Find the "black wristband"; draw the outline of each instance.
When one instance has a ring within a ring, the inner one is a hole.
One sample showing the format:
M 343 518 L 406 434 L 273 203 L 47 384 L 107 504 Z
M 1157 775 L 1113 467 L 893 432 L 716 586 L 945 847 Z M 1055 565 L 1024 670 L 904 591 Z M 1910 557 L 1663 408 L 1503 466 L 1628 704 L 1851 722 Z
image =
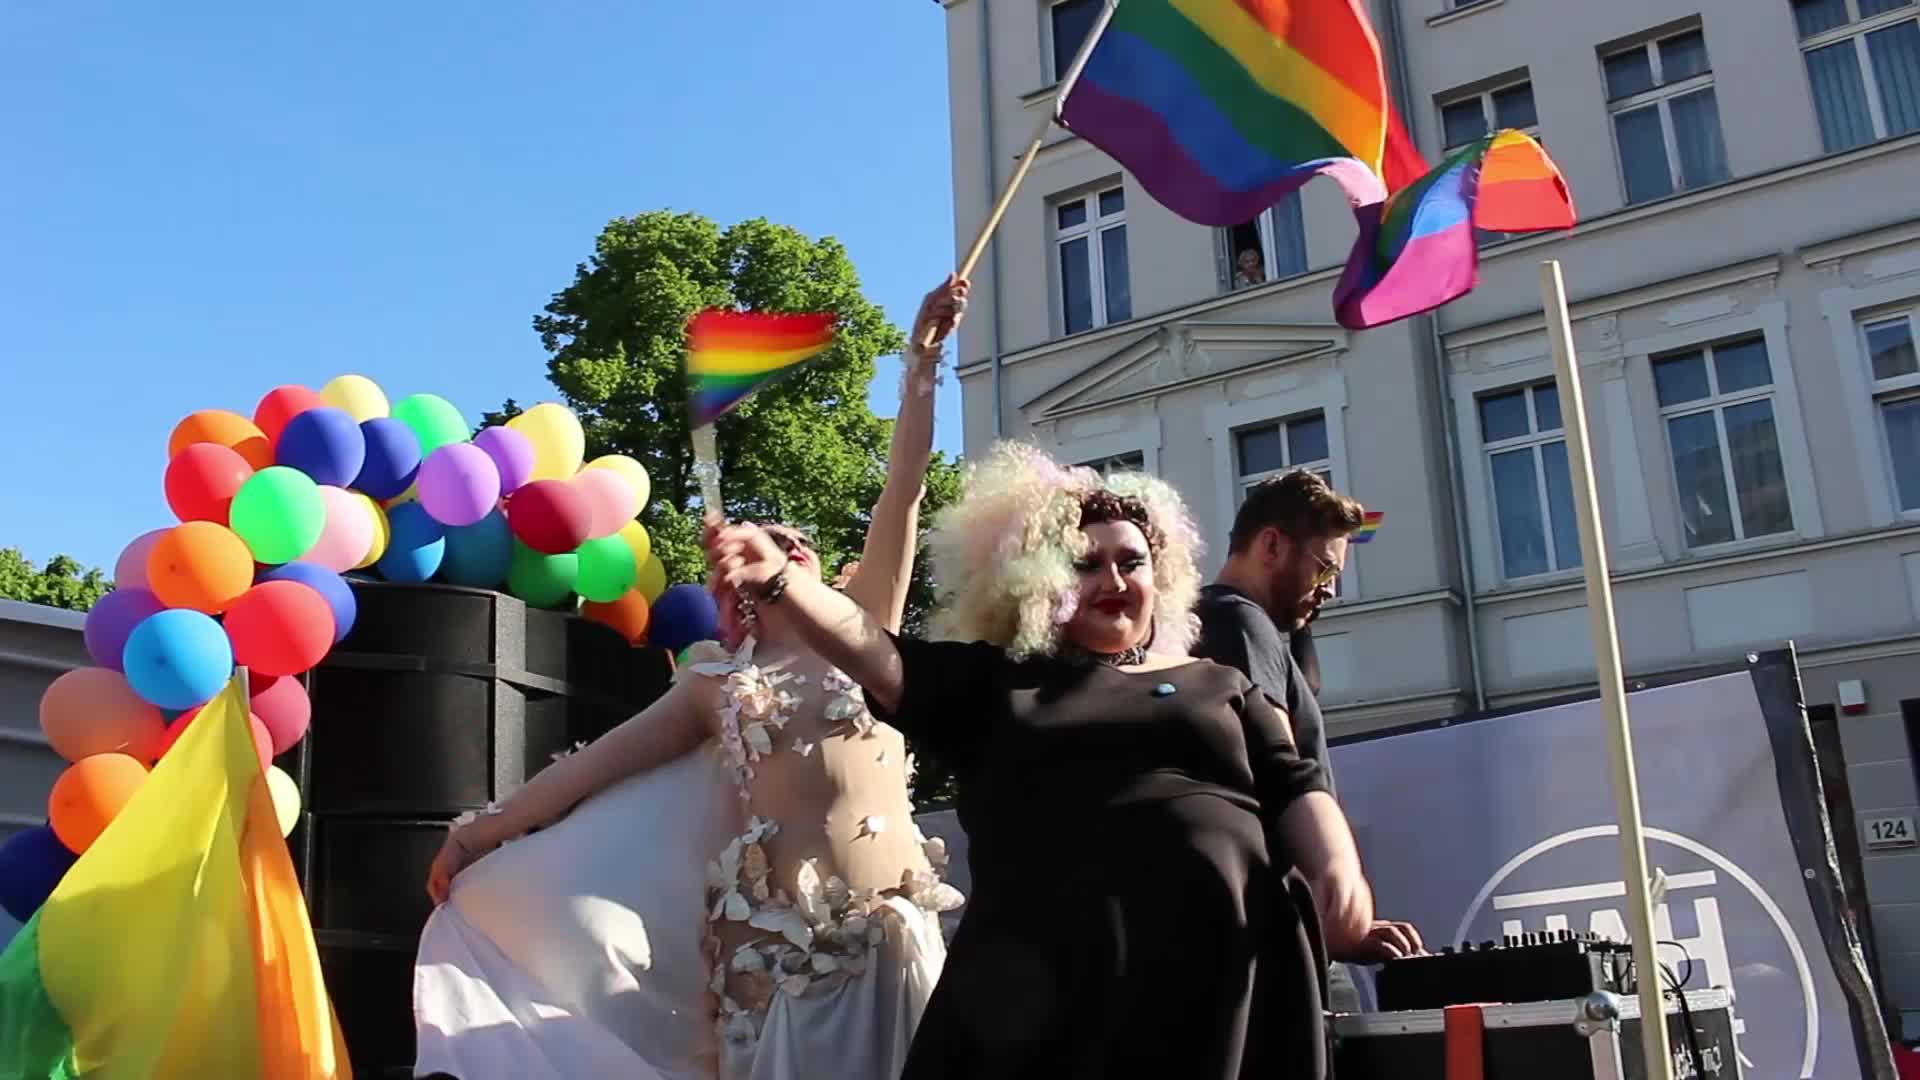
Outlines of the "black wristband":
M 787 587 L 786 572 L 786 566 L 784 565 L 763 587 L 761 601 L 770 605 L 777 604 L 784 595 Z

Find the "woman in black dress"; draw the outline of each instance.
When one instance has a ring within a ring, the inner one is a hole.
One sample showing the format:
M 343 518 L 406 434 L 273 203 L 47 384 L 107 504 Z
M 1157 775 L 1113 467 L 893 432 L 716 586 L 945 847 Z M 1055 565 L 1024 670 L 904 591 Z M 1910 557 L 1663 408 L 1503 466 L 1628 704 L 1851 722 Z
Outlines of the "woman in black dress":
M 1004 444 L 971 470 L 962 499 L 942 517 L 931 543 L 943 608 L 933 642 L 894 636 L 813 577 L 786 573 L 782 550 L 753 525 L 710 529 L 708 554 L 720 583 L 757 598 L 762 618 L 780 618 L 865 688 L 873 708 L 956 772 L 959 817 L 969 836 L 973 894 L 909 1056 L 905 1079 L 1154 1076 L 1183 1080 L 1316 1078 L 1326 1073 L 1320 983 L 1326 961 L 1321 932 L 1339 943 L 1365 934 L 1373 908 L 1348 828 L 1314 765 L 1295 754 L 1286 716 L 1234 670 L 1190 658 L 1197 536 L 1174 491 L 1152 477 L 1061 468 L 1032 448 Z

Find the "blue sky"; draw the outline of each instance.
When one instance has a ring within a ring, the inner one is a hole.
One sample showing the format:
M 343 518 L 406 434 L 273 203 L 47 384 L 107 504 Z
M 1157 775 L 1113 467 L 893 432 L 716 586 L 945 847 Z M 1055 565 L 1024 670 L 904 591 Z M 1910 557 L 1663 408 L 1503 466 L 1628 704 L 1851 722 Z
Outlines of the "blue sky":
M 61 551 L 106 568 L 135 534 L 173 522 L 161 494 L 167 434 L 182 415 L 210 406 L 248 413 L 267 389 L 360 371 L 397 396 L 426 390 L 448 397 L 472 418 L 511 395 L 527 403 L 554 397 L 530 318 L 565 284 L 609 218 L 662 207 L 698 211 L 724 224 L 758 215 L 846 243 L 870 295 L 901 325 L 954 259 L 943 12 L 927 0 L 510 3 L 254 4 L 213 0 L 184 5 L 15 0 L 0 7 L 0 548 L 19 546 L 37 563 Z M 938 446 L 959 449 L 957 386 L 942 387 Z M 876 411 L 893 412 L 898 368 L 885 362 L 873 390 Z

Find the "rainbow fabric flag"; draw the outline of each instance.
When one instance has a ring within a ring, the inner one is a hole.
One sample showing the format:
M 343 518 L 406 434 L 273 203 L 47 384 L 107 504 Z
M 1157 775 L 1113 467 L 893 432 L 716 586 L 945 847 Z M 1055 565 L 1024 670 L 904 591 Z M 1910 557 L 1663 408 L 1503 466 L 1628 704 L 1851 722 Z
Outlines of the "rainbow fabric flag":
M 241 675 L 199 713 L 183 736 L 0 956 L 0 1076 L 46 1079 L 188 1077 L 346 1078 L 352 1074 L 323 980 L 311 927 L 250 732 L 246 690 Z
M 1122 0 L 1062 107 L 1060 122 L 1122 163 L 1157 201 L 1199 225 L 1229 226 L 1247 222 L 1313 177 L 1335 159 L 1353 159 L 1374 176 L 1382 176 L 1391 113 L 1379 45 L 1359 0 Z
M 1372 327 L 1430 310 L 1469 292 L 1476 284 L 1479 242 L 1475 230 L 1520 232 L 1570 228 L 1576 219 L 1567 185 L 1555 165 L 1536 142 L 1520 131 L 1506 130 L 1482 138 L 1454 152 L 1414 184 L 1393 194 L 1375 210 L 1357 209 L 1361 231 L 1335 294 L 1336 317 L 1348 328 Z
M 1350 534 L 1348 539 L 1350 544 L 1363 544 L 1371 541 L 1377 533 L 1384 518 L 1384 511 L 1368 511 L 1364 513 L 1362 526 Z
M 831 314 L 766 314 L 709 310 L 696 315 L 689 323 L 687 368 L 692 428 L 710 424 L 753 394 L 794 371 L 803 363 L 833 345 L 835 317 Z
M 1390 105 L 1379 43 L 1359 0 L 1122 0 L 1061 107 L 1061 122 L 1118 161 L 1165 207 L 1198 224 L 1226 227 L 1247 222 L 1316 176 L 1329 176 L 1343 189 L 1361 230 L 1335 298 L 1336 317 L 1349 329 L 1367 328 L 1428 310 L 1470 291 L 1478 276 L 1473 226 L 1512 233 L 1571 227 L 1574 212 L 1564 182 L 1542 150 L 1519 132 L 1503 132 L 1462 149 L 1428 172 Z

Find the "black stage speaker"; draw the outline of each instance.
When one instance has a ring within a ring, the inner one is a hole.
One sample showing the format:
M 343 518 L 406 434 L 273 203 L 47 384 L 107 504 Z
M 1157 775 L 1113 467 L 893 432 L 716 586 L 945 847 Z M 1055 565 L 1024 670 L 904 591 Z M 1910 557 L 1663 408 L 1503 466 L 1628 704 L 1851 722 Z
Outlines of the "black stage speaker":
M 306 679 L 314 710 L 310 734 L 278 763 L 300 782 L 304 808 L 290 842 L 309 906 L 325 975 L 357 1073 L 406 1075 L 413 1062 L 412 966 L 420 931 L 432 908 L 423 884 L 452 817 L 504 798 L 573 743 L 593 740 L 664 693 L 671 679 L 667 658 L 660 650 L 631 648 L 616 632 L 573 615 L 530 608 L 517 599 L 482 589 L 352 581 L 358 608 L 354 629 Z

